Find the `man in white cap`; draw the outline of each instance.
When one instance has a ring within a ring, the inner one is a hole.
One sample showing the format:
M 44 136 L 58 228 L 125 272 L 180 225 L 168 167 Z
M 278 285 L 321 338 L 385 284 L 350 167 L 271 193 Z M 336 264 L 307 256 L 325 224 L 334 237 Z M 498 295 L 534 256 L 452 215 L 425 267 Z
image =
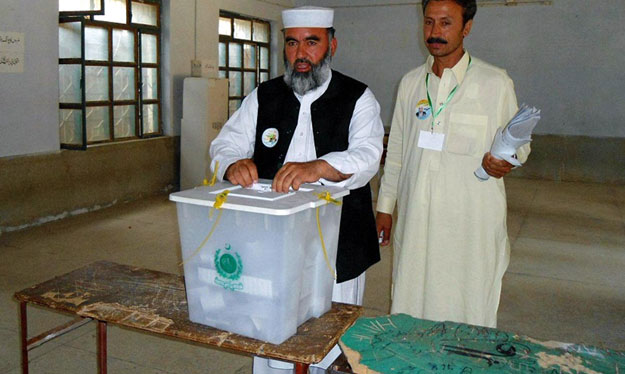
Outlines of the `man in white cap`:
M 379 105 L 370 89 L 364 84 L 331 69 L 330 64 L 337 47 L 333 26 L 334 10 L 325 8 L 302 7 L 283 11 L 285 75 L 262 84 L 248 95 L 211 145 L 212 167 L 220 181 L 226 179 L 234 184 L 249 186 L 260 178 L 273 179 L 273 190 L 285 192 L 292 188 L 297 190 L 302 183 L 318 182 L 343 186 L 350 189 L 350 194 L 344 198 L 336 264 L 337 280 L 333 292 L 333 300 L 361 305 L 364 292 L 364 271 L 378 261 L 380 257 L 369 182 L 377 171 L 383 148 L 382 141 L 384 132 Z M 287 373 L 293 370 L 292 365 L 278 361 L 254 358 L 254 373 Z M 310 368 L 311 373 L 323 372 L 341 352 L 337 346 L 322 362 Z

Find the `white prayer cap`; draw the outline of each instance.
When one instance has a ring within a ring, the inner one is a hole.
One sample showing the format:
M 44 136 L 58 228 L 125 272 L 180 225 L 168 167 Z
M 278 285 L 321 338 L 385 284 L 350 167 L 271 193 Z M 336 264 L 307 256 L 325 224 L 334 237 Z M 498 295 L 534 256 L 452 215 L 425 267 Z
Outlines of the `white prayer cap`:
M 301 27 L 308 28 L 328 28 L 333 27 L 334 10 L 329 8 L 316 7 L 312 6 L 305 6 L 284 10 L 282 12 L 282 16 L 284 28 L 297 28 Z

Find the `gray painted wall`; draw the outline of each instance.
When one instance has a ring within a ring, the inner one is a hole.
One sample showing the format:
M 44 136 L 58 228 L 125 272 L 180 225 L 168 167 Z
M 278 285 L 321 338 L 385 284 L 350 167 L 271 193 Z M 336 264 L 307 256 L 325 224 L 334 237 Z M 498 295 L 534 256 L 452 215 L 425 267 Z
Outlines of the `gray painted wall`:
M 59 151 L 58 108 L 58 1 L 44 0 L 2 0 L 0 7 L 0 32 L 18 32 L 24 34 L 24 64 L 22 73 L 0 73 L 0 157 L 30 153 Z
M 542 119 L 536 130 L 537 134 L 580 135 L 595 137 L 625 137 L 625 95 L 622 90 L 625 80 L 625 29 L 622 22 L 625 17 L 625 0 L 553 0 L 551 5 L 525 4 L 514 6 L 479 6 L 473 29 L 465 44 L 470 53 L 500 67 L 505 68 L 515 83 L 519 103 L 526 102 L 542 109 Z M 387 127 L 390 123 L 397 86 L 402 75 L 424 62 L 427 51 L 423 46 L 421 27 L 422 21 L 421 5 L 415 1 L 389 0 L 324 0 L 312 1 L 295 0 L 297 6 L 309 4 L 334 7 L 339 48 L 334 64 L 335 68 L 364 81 L 372 88 L 382 107 L 382 117 Z

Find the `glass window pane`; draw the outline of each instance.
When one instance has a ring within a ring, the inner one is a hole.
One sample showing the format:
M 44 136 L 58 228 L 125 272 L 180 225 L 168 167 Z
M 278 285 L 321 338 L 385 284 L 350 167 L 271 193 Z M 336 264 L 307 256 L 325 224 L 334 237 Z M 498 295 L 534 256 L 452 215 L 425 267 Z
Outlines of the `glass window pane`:
M 221 67 L 225 67 L 226 65 L 226 44 L 224 43 L 219 43 L 219 66 Z
M 69 23 L 59 23 L 59 58 L 81 58 L 81 22 L 71 22 Z
M 156 26 L 158 25 L 158 15 L 157 6 L 152 4 L 145 4 L 132 1 L 132 23 L 136 23 L 149 25 Z
M 120 23 L 127 24 L 126 0 L 105 0 L 105 14 L 102 16 L 94 16 L 95 20 Z
M 158 99 L 158 74 L 157 76 L 158 68 L 142 68 L 142 95 L 143 99 Z
M 245 72 L 244 75 L 244 90 L 243 95 L 246 96 L 256 87 L 256 73 Z
M 89 27 L 88 25 L 85 29 L 85 56 L 86 60 L 95 60 L 104 61 L 108 60 L 108 31 L 103 28 Z
M 148 104 L 143 106 L 143 134 L 155 133 L 159 132 L 158 131 L 158 125 L 159 121 L 158 112 L 158 104 Z
M 244 67 L 247 68 L 255 68 L 256 66 L 256 46 L 254 45 L 245 44 L 244 47 Z
M 114 100 L 135 100 L 135 69 L 126 67 L 113 67 L 113 88 Z
M 82 145 L 82 110 L 70 109 L 60 109 L 59 114 L 59 120 L 60 142 L 63 144 L 67 144 Z
M 226 78 L 226 71 L 222 70 L 220 70 L 219 73 L 219 78 Z
M 106 140 L 110 140 L 109 121 L 109 109 L 108 105 L 103 107 L 87 107 L 86 112 L 87 141 L 92 142 Z
M 230 43 L 229 46 L 229 66 L 232 67 L 241 67 L 241 65 L 242 45 L 234 43 Z
M 229 73 L 229 96 L 242 96 L 241 93 L 241 80 L 242 82 L 241 72 L 231 71 Z
M 119 106 L 114 106 L 114 137 L 117 138 L 133 137 L 136 136 L 135 131 L 135 105 L 123 105 Z
M 123 30 L 113 29 L 113 60 L 121 62 L 135 62 L 134 51 L 134 40 L 135 36 L 133 32 L 127 30 Z
M 85 79 L 86 101 L 105 101 L 109 100 L 108 77 L 108 68 L 100 66 L 87 66 L 85 69 Z
M 231 19 L 223 17 L 219 17 L 219 34 L 222 35 L 226 35 L 230 36 L 231 34 Z
M 141 35 L 141 59 L 143 63 L 158 63 L 157 55 L 158 51 L 157 40 L 157 36 L 152 34 L 147 34 L 145 33 Z
M 232 116 L 240 106 L 241 104 L 241 100 L 230 100 L 229 103 L 229 116 Z
M 80 84 L 81 80 L 81 65 L 71 65 L 61 64 L 59 67 L 59 103 L 81 103 L 82 99 L 81 94 L 81 88 Z
M 264 82 L 268 80 L 269 80 L 269 74 L 265 72 L 261 72 L 260 75 L 260 83 Z
M 65 12 L 66 11 L 99 11 L 103 8 L 100 0 L 59 0 L 59 11 Z
M 266 47 L 260 47 L 260 68 L 263 69 L 268 69 L 269 67 L 269 49 Z
M 234 19 L 234 38 L 249 40 L 251 40 L 251 26 L 252 22 L 248 20 L 236 19 Z
M 268 24 L 259 22 L 254 22 L 253 25 L 253 39 L 254 41 L 263 42 L 269 42 L 269 28 Z

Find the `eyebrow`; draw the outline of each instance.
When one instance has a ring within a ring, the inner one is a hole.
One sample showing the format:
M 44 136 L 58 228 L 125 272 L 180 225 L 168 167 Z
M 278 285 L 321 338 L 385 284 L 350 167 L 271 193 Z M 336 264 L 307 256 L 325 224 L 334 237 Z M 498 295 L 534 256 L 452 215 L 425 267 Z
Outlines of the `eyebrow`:
M 305 38 L 304 40 L 308 41 L 310 40 L 314 41 L 318 41 L 322 40 L 318 37 L 319 36 L 313 35 Z M 285 41 L 288 42 L 293 41 L 297 42 L 299 41 L 295 38 L 291 37 L 286 37 Z

